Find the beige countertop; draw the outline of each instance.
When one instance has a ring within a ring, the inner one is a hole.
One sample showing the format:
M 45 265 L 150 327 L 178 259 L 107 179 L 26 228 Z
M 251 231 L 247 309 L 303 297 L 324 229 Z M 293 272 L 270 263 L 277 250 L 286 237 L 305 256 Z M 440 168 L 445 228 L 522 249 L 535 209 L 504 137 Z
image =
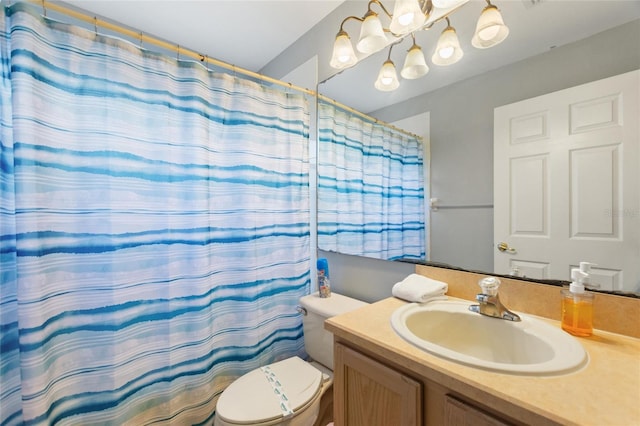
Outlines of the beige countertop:
M 640 339 L 598 330 L 591 337 L 578 338 L 589 355 L 589 363 L 579 371 L 564 375 L 541 377 L 497 373 L 467 366 L 430 354 L 408 343 L 393 331 L 390 320 L 393 311 L 408 302 L 391 297 L 342 315 L 328 319 L 324 326 L 337 337 L 374 354 L 412 373 L 417 377 L 433 381 L 508 416 L 530 424 L 550 423 L 605 426 L 627 426 L 640 425 Z M 559 322 L 538 317 L 543 320 L 560 327 Z

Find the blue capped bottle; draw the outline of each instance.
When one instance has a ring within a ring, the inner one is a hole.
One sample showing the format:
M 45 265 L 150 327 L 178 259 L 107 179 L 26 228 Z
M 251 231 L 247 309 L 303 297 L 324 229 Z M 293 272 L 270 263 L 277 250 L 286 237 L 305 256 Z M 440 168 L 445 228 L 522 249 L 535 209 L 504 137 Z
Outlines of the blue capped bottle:
M 317 261 L 317 274 L 319 294 L 320 298 L 326 298 L 331 296 L 331 291 L 329 275 L 329 271 L 328 262 L 326 258 L 319 258 Z

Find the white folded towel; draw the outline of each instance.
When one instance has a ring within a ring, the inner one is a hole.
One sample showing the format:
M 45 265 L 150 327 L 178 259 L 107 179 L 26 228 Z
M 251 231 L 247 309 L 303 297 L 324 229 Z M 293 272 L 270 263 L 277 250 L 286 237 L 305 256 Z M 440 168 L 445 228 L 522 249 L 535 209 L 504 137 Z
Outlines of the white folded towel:
M 392 296 L 412 302 L 424 303 L 433 300 L 437 300 L 446 299 L 445 293 L 448 291 L 448 284 L 446 283 L 413 273 L 408 276 L 404 279 L 393 286 L 392 291 Z

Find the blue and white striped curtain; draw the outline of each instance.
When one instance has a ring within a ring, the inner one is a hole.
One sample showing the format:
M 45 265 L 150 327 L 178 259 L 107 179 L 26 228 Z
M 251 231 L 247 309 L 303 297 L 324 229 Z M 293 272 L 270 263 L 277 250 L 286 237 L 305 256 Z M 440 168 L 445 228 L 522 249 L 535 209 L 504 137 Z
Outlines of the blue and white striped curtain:
M 381 123 L 375 123 L 320 100 L 318 107 L 318 247 L 323 250 L 390 260 L 426 258 L 424 195 L 423 145 L 421 139 L 407 135 Z
M 181 61 L 146 51 L 126 42 L 41 17 L 27 5 L 21 2 L 2 10 L 0 36 L 2 57 L 0 239 L 1 268 L 0 329 L 2 333 L 0 363 L 0 425 L 180 424 L 211 424 L 218 395 L 231 379 L 265 363 L 304 353 L 301 320 L 295 309 L 299 298 L 310 291 L 310 255 L 308 150 L 309 108 L 303 95 L 292 94 L 228 75 L 210 72 L 201 63 Z

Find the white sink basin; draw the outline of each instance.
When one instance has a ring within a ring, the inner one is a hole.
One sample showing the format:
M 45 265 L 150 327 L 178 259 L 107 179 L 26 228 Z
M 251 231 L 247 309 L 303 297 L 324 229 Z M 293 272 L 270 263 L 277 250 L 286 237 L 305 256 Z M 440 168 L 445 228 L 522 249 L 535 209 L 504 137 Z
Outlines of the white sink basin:
M 543 321 L 520 313 L 521 321 L 517 322 L 488 317 L 468 310 L 472 302 L 447 301 L 434 301 L 426 304 L 411 303 L 403 306 L 395 311 L 391 318 L 392 327 L 404 339 L 422 349 L 436 355 L 472 366 L 500 372 L 535 375 L 552 375 L 573 372 L 583 367 L 588 361 L 587 354 L 579 341 L 561 329 Z

